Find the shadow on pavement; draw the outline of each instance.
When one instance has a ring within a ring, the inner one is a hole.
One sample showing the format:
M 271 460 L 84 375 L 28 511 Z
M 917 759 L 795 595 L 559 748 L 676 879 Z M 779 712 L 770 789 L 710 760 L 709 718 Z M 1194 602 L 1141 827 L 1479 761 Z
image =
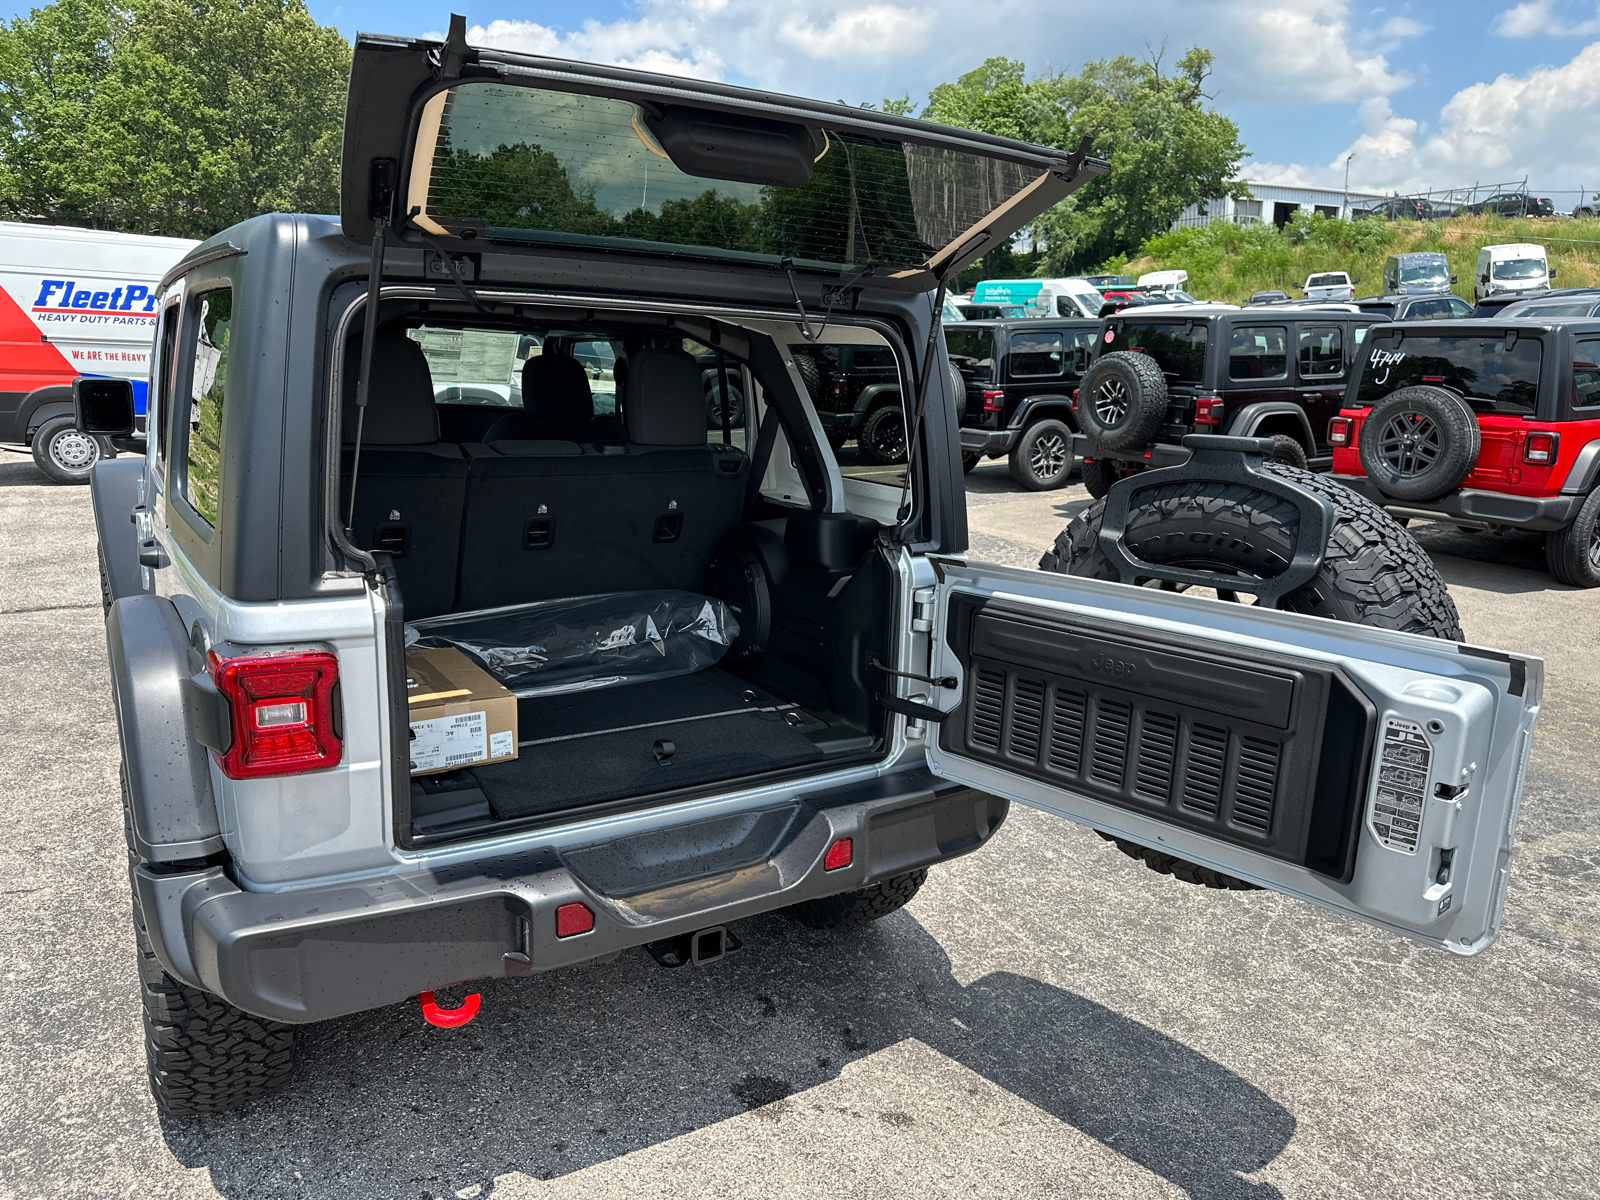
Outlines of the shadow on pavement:
M 1459 528 L 1443 522 L 1414 523 L 1409 530 L 1431 558 L 1447 583 L 1506 594 L 1580 590 L 1559 583 L 1548 573 L 1542 534 L 1512 529 L 1497 533 Z
M 960 986 L 940 945 L 906 912 L 872 926 L 840 934 L 817 934 L 775 915 L 740 923 L 747 949 L 712 967 L 662 970 L 638 950 L 604 965 L 482 985 L 484 1013 L 461 1031 L 425 1027 L 414 1004 L 393 1007 L 307 1029 L 300 1072 L 290 1091 L 229 1115 L 163 1125 L 166 1143 L 185 1167 L 208 1167 L 213 1185 L 229 1198 L 448 1196 L 477 1184 L 488 1197 L 496 1177 L 513 1171 L 548 1180 L 756 1109 L 780 1123 L 794 1095 L 834 1079 L 844 1065 L 913 1037 L 1201 1199 L 1280 1197 L 1276 1188 L 1241 1178 L 1273 1161 L 1295 1133 L 1291 1113 L 1242 1078 L 1166 1036 L 1071 992 L 1003 971 Z M 913 1121 L 887 1095 L 880 1123 L 886 1130 Z
M 0 487 L 50 485 L 54 482 L 38 468 L 27 451 L 21 451 L 15 454 L 0 454 Z

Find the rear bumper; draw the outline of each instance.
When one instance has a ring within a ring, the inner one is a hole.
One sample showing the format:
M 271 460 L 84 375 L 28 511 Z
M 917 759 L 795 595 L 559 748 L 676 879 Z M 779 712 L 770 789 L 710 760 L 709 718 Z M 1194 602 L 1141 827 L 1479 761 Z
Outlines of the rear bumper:
M 1155 468 L 1179 465 L 1189 460 L 1190 452 L 1180 445 L 1158 442 L 1135 451 L 1106 450 L 1084 434 L 1075 434 L 1073 440 L 1073 455 L 1080 460 L 1112 460 L 1139 464 Z
M 1020 431 L 1015 429 L 1003 429 L 993 430 L 978 428 L 961 427 L 960 432 L 960 446 L 963 454 L 1000 455 L 1008 453 L 1016 443 Z
M 1546 497 L 1529 497 L 1469 489 L 1458 490 L 1433 501 L 1400 501 L 1385 495 L 1365 476 L 1341 475 L 1334 479 L 1394 514 L 1444 520 L 1468 525 L 1501 525 L 1537 531 L 1557 530 L 1569 525 L 1586 497 L 1579 495 L 1562 495 Z
M 452 982 L 554 969 L 811 899 L 837 894 L 977 849 L 1005 819 L 1009 802 L 915 769 L 769 808 L 560 851 L 548 849 L 360 881 L 270 893 L 242 892 L 219 867 L 185 874 L 135 867 L 132 880 L 157 957 L 169 973 L 257 1015 L 288 1022 L 312 1022 L 397 1002 Z M 554 911 L 574 900 L 588 905 L 595 917 L 590 933 L 557 939 Z M 826 872 L 822 861 L 830 844 L 852 838 L 852 863 Z

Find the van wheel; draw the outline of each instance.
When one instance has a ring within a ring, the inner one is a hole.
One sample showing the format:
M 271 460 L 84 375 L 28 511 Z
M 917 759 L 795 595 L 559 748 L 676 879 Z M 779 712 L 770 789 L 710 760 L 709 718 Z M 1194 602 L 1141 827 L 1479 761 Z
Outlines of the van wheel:
M 1359 440 L 1359 457 L 1364 473 L 1383 494 L 1400 500 L 1431 501 L 1456 488 L 1472 470 L 1481 449 L 1481 436 L 1476 417 L 1459 398 L 1441 388 L 1423 385 L 1401 388 L 1377 404 L 1364 421 Z
M 802 902 L 779 911 L 812 929 L 835 930 L 852 928 L 886 916 L 902 907 L 914 897 L 927 878 L 927 868 L 922 868 L 889 879 L 859 890 Z
M 1548 569 L 1559 582 L 1576 587 L 1600 587 L 1600 488 L 1590 493 L 1571 524 L 1547 535 L 1545 545 Z
M 863 458 L 870 463 L 884 465 L 904 462 L 906 458 L 906 425 L 904 416 L 898 403 L 887 403 L 870 412 L 863 421 L 857 435 L 857 444 Z
M 103 455 L 103 448 L 97 438 L 76 430 L 74 418 L 63 416 L 46 421 L 35 433 L 32 444 L 32 454 L 37 465 L 55 482 L 72 484 L 88 482 L 93 466 Z
M 1309 469 L 1307 453 L 1299 441 L 1290 435 L 1276 434 L 1271 435 L 1272 449 L 1265 457 L 1266 461 L 1284 464 L 1303 470 Z
M 1062 486 L 1070 475 L 1073 463 L 1071 429 L 1060 420 L 1043 418 L 1029 426 L 1007 456 L 1010 476 L 1019 486 L 1029 491 L 1053 490 Z
M 284 1088 L 290 1081 L 295 1067 L 298 1027 L 252 1015 L 168 975 L 156 959 L 135 900 L 135 918 L 149 1084 L 161 1114 L 172 1117 L 189 1117 L 225 1111 Z
M 1118 351 L 1100 356 L 1090 366 L 1080 381 L 1077 414 L 1080 429 L 1098 444 L 1110 449 L 1132 449 L 1144 446 L 1156 433 L 1166 416 L 1169 403 L 1165 378 L 1158 364 L 1146 354 Z

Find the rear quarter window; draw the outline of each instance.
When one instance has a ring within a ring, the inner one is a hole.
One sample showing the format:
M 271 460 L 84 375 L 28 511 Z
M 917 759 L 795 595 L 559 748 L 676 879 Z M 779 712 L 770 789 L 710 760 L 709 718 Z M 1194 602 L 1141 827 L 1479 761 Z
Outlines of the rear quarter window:
M 1475 411 L 1532 415 L 1536 409 L 1543 348 L 1538 338 L 1519 337 L 1508 346 L 1503 331 L 1486 336 L 1428 336 L 1408 334 L 1397 342 L 1394 337 L 1375 335 L 1367 340 L 1356 403 L 1370 407 L 1400 388 L 1416 385 L 1442 386 L 1462 396 Z
M 1600 338 L 1584 338 L 1576 343 L 1574 355 L 1572 397 L 1571 402 L 1574 408 L 1600 409 Z M 1585 417 L 1594 417 L 1596 412 L 1585 413 Z
M 993 379 L 995 351 L 995 342 L 993 330 L 989 328 L 947 327 L 944 331 L 947 354 L 964 375 L 980 381 L 989 381 Z
M 231 289 L 223 288 L 204 292 L 193 301 L 196 323 L 183 494 L 192 510 L 214 528 L 219 517 L 222 432 L 233 315 Z
M 1199 383 L 1203 380 L 1208 339 L 1207 325 L 1203 322 L 1192 321 L 1165 323 L 1128 321 L 1112 327 L 1109 340 L 1102 338 L 1102 352 L 1135 351 L 1150 354 L 1170 381 Z

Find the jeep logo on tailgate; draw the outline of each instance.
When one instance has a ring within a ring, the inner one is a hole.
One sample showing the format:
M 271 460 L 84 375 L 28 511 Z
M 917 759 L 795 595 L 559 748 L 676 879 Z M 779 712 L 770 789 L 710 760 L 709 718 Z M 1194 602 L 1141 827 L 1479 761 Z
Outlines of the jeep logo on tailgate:
M 1089 665 L 1094 672 L 1118 678 L 1133 678 L 1137 666 L 1132 662 L 1097 653 L 1090 658 Z

